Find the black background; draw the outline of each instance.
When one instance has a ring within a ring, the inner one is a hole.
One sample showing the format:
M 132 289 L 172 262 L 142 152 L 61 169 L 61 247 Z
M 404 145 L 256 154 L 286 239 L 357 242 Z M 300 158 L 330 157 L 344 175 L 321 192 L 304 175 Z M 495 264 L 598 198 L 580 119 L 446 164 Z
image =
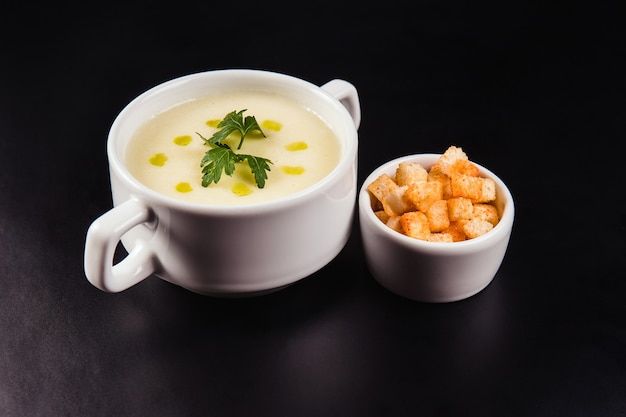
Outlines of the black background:
M 0 8 L 0 416 L 626 416 L 626 209 L 623 143 L 626 131 L 626 41 L 623 15 L 607 3 L 428 1 L 406 2 L 257 2 L 51 3 L 13 2 Z M 156 84 L 189 73 L 222 68 L 256 68 L 291 74 L 319 85 L 338 77 L 356 85 L 362 105 L 359 157 L 359 184 L 377 165 L 406 154 L 443 151 L 451 144 L 463 147 L 471 159 L 492 170 L 508 184 L 516 201 L 516 219 L 507 255 L 494 281 L 482 292 L 466 300 L 444 304 L 417 303 L 397 297 L 376 283 L 365 267 L 357 221 L 347 247 L 323 270 L 277 293 L 250 299 L 221 299 L 197 295 L 153 277 L 119 294 L 101 293 L 86 280 L 82 266 L 85 232 L 92 221 L 112 206 L 104 142 L 114 117 L 131 99 Z

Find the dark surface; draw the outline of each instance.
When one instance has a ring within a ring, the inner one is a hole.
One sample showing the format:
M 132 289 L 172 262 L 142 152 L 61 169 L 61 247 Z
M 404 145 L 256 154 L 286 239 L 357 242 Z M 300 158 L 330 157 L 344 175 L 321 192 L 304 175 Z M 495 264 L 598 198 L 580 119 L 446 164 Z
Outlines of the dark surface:
M 0 350 L 0 416 L 571 416 L 626 416 L 626 176 L 621 148 L 626 132 L 626 48 L 622 17 L 604 4 L 537 4 L 415 1 L 404 7 L 392 2 L 339 3 L 299 2 L 293 9 L 265 2 L 185 4 L 41 5 L 13 2 L 0 12 Z M 197 295 L 153 277 L 118 295 L 100 292 L 86 280 L 82 267 L 85 232 L 92 221 L 111 207 L 105 140 L 111 122 L 124 105 L 147 88 L 180 75 L 219 68 L 256 68 L 288 73 L 320 85 L 336 77 L 353 82 L 360 94 L 363 118 L 360 130 L 359 185 L 371 170 L 390 159 L 410 153 L 441 152 L 451 144 L 462 146 L 473 160 L 491 169 L 508 184 L 516 200 L 516 220 L 508 252 L 495 280 L 477 296 L 450 304 L 423 304 L 402 299 L 379 286 L 365 267 L 358 227 L 340 255 L 321 271 L 277 293 L 251 299 L 217 299 Z

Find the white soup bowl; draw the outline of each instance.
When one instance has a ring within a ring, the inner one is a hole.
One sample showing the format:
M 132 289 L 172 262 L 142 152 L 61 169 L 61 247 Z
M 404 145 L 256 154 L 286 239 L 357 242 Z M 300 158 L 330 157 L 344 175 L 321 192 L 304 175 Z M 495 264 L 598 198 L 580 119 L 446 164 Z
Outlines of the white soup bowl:
M 321 86 L 288 75 L 259 70 L 227 69 L 187 75 L 161 84 L 141 94 L 121 111 L 110 129 L 107 145 L 113 207 L 93 222 L 87 232 L 84 257 L 84 268 L 87 279 L 96 287 L 107 292 L 122 291 L 153 275 L 194 292 L 215 296 L 251 296 L 277 290 L 308 276 L 319 270 L 340 253 L 350 235 L 356 200 L 358 129 L 360 121 L 360 104 L 355 87 L 347 81 L 335 79 Z M 318 182 L 294 194 L 265 202 L 229 206 L 191 203 L 163 195 L 145 186 L 131 175 L 124 162 L 124 155 L 133 133 L 148 119 L 165 109 L 185 101 L 231 90 L 259 90 L 283 95 L 300 103 L 321 117 L 335 133 L 340 143 L 340 160 L 333 170 Z M 117 264 L 113 264 L 114 253 L 120 241 L 129 254 Z

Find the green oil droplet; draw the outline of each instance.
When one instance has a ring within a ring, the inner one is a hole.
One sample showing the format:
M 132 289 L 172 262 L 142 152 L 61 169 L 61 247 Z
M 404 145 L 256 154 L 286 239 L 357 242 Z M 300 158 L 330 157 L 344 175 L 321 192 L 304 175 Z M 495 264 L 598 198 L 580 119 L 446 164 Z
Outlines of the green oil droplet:
M 175 187 L 178 192 L 184 193 L 191 192 L 193 189 L 189 183 L 187 182 L 180 182 Z
M 302 141 L 297 141 L 299 142 L 293 142 L 287 145 L 286 146 L 285 148 L 290 151 L 295 151 L 304 150 L 308 148 L 308 144 L 307 143 Z
M 221 121 L 222 120 L 217 119 L 214 119 L 206 121 L 206 125 L 210 127 L 217 127 Z
M 182 135 L 174 138 L 173 142 L 178 145 L 181 146 L 185 146 L 192 142 L 192 137 L 189 135 Z
M 280 131 L 282 127 L 282 124 L 276 121 L 270 120 L 264 120 L 261 125 L 263 129 L 264 128 L 269 130 Z
M 164 166 L 165 163 L 168 159 L 166 155 L 162 153 L 157 153 L 149 159 L 149 161 L 152 165 L 157 166 Z
M 252 189 L 250 187 L 243 183 L 236 183 L 232 186 L 231 190 L 233 193 L 239 196 L 243 196 L 248 195 L 252 193 Z
M 299 175 L 303 174 L 305 170 L 304 167 L 296 166 L 282 166 L 281 168 L 283 172 L 284 172 L 289 175 Z

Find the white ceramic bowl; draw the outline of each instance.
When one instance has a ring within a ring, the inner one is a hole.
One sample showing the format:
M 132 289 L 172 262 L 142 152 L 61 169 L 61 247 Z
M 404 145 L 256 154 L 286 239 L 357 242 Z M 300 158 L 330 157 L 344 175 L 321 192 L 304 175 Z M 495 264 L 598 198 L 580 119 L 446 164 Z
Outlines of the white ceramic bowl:
M 399 295 L 413 300 L 425 302 L 451 302 L 467 298 L 481 291 L 493 280 L 504 258 L 510 237 L 514 220 L 514 201 L 509 189 L 494 173 L 476 163 L 482 176 L 495 180 L 497 197 L 496 205 L 501 216 L 499 223 L 489 232 L 479 237 L 461 242 L 445 243 L 428 242 L 409 237 L 391 229 L 376 217 L 372 208 L 372 197 L 367 189 L 368 185 L 383 173 L 393 176 L 399 163 L 404 161 L 419 162 L 424 168 L 429 169 L 441 155 L 437 154 L 418 154 L 398 158 L 386 163 L 375 170 L 368 176 L 361 187 L 358 198 L 359 219 L 366 262 L 371 274 L 382 286 Z
M 95 287 L 107 292 L 122 291 L 153 275 L 198 293 L 217 296 L 245 296 L 262 294 L 282 288 L 312 274 L 327 264 L 341 251 L 350 235 L 357 191 L 357 176 L 358 126 L 360 122 L 360 105 L 355 87 L 347 81 L 335 79 L 321 86 L 284 74 L 255 70 L 217 70 L 183 76 L 156 86 L 138 96 L 122 110 L 112 125 L 108 139 L 108 154 L 113 208 L 94 221 L 87 232 L 84 263 L 86 277 Z M 125 152 L 132 135 L 147 119 L 169 107 L 196 98 L 229 91 L 266 91 L 289 98 L 319 115 L 336 132 L 340 145 L 339 163 L 326 177 L 302 191 L 272 201 L 230 206 L 189 203 L 153 191 L 133 177 L 124 163 Z M 120 241 L 130 254 L 114 266 L 113 259 L 114 252 Z

